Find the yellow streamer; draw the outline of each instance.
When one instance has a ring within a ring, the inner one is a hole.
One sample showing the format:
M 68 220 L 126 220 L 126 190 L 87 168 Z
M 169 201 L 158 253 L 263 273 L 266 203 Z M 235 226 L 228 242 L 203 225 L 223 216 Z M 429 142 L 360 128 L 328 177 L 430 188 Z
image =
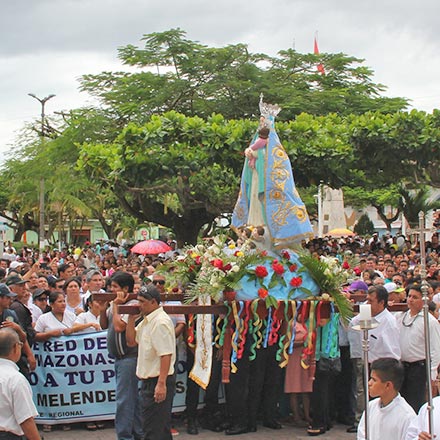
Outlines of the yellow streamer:
M 296 301 L 292 299 L 289 303 L 291 307 L 292 311 L 292 318 L 289 320 L 286 335 L 286 340 L 284 344 L 283 351 L 283 358 L 284 360 L 278 365 L 282 368 L 286 367 L 288 363 L 289 356 L 288 351 L 292 337 L 293 332 L 292 331 L 292 326 L 295 319 L 296 313 Z
M 237 333 L 240 329 L 240 320 L 238 315 L 237 306 L 237 302 L 233 300 L 232 304 L 232 308 L 234 320 L 236 325 L 236 329 L 232 335 L 231 340 L 232 349 L 235 353 L 236 352 L 238 351 L 238 347 L 236 343 L 235 342 L 235 338 Z M 231 372 L 234 373 L 237 371 L 237 368 L 234 362 L 233 363 L 231 358 Z

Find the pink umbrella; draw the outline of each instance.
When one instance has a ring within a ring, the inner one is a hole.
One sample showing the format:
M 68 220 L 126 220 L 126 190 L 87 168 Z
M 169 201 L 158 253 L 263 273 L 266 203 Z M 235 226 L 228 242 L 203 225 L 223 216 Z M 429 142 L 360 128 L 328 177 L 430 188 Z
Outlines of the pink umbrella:
M 150 254 L 158 254 L 168 252 L 172 248 L 162 241 L 158 240 L 151 239 L 149 240 L 141 241 L 135 245 L 131 248 L 131 252 L 133 253 L 145 255 Z

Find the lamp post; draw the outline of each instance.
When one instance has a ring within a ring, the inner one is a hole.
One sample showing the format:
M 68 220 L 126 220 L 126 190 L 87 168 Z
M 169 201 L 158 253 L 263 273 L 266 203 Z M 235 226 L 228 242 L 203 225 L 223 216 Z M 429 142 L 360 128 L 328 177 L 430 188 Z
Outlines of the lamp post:
M 44 198 L 45 194 L 44 187 L 44 177 L 41 177 L 40 182 L 39 210 L 39 247 L 41 251 L 44 247 L 45 231 L 45 209 Z M 42 147 L 44 146 L 44 135 L 45 113 L 45 103 L 56 95 L 50 94 L 44 98 L 40 98 L 31 92 L 27 94 L 41 103 L 41 123 L 40 136 Z

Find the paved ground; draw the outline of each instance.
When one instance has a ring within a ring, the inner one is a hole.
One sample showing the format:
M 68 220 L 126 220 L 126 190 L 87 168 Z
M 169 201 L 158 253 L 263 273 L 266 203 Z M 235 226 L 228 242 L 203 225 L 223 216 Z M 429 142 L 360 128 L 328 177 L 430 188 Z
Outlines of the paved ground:
M 232 439 L 253 440 L 261 440 L 265 439 L 276 440 L 299 440 L 310 439 L 305 430 L 301 428 L 296 428 L 286 425 L 280 430 L 273 430 L 262 427 L 259 427 L 257 433 L 249 433 L 236 436 L 227 436 L 223 433 L 216 433 L 206 430 L 200 430 L 197 436 L 187 434 L 184 426 L 178 423 L 175 428 L 180 432 L 176 439 L 187 440 L 216 440 L 228 438 Z M 115 440 L 115 434 L 112 422 L 106 422 L 106 428 L 101 430 L 93 431 L 88 431 L 80 425 L 73 425 L 72 430 L 65 432 L 55 426 L 51 433 L 43 433 L 45 440 Z M 319 436 L 320 439 L 333 440 L 354 440 L 357 435 L 346 433 L 346 426 L 341 425 L 337 425 L 324 435 Z

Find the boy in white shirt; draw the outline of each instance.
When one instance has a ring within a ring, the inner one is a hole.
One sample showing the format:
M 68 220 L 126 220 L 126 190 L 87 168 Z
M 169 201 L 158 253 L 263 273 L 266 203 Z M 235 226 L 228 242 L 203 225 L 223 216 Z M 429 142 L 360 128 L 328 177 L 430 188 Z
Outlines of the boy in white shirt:
M 404 440 L 407 429 L 412 420 L 415 416 L 415 412 L 407 402 L 400 396 L 399 391 L 403 382 L 404 374 L 404 369 L 401 362 L 392 358 L 382 358 L 374 361 L 371 366 L 371 375 L 368 385 L 370 397 L 376 398 L 369 402 L 369 422 L 370 440 Z M 357 440 L 366 440 L 365 429 L 365 412 L 364 412 L 358 426 Z

